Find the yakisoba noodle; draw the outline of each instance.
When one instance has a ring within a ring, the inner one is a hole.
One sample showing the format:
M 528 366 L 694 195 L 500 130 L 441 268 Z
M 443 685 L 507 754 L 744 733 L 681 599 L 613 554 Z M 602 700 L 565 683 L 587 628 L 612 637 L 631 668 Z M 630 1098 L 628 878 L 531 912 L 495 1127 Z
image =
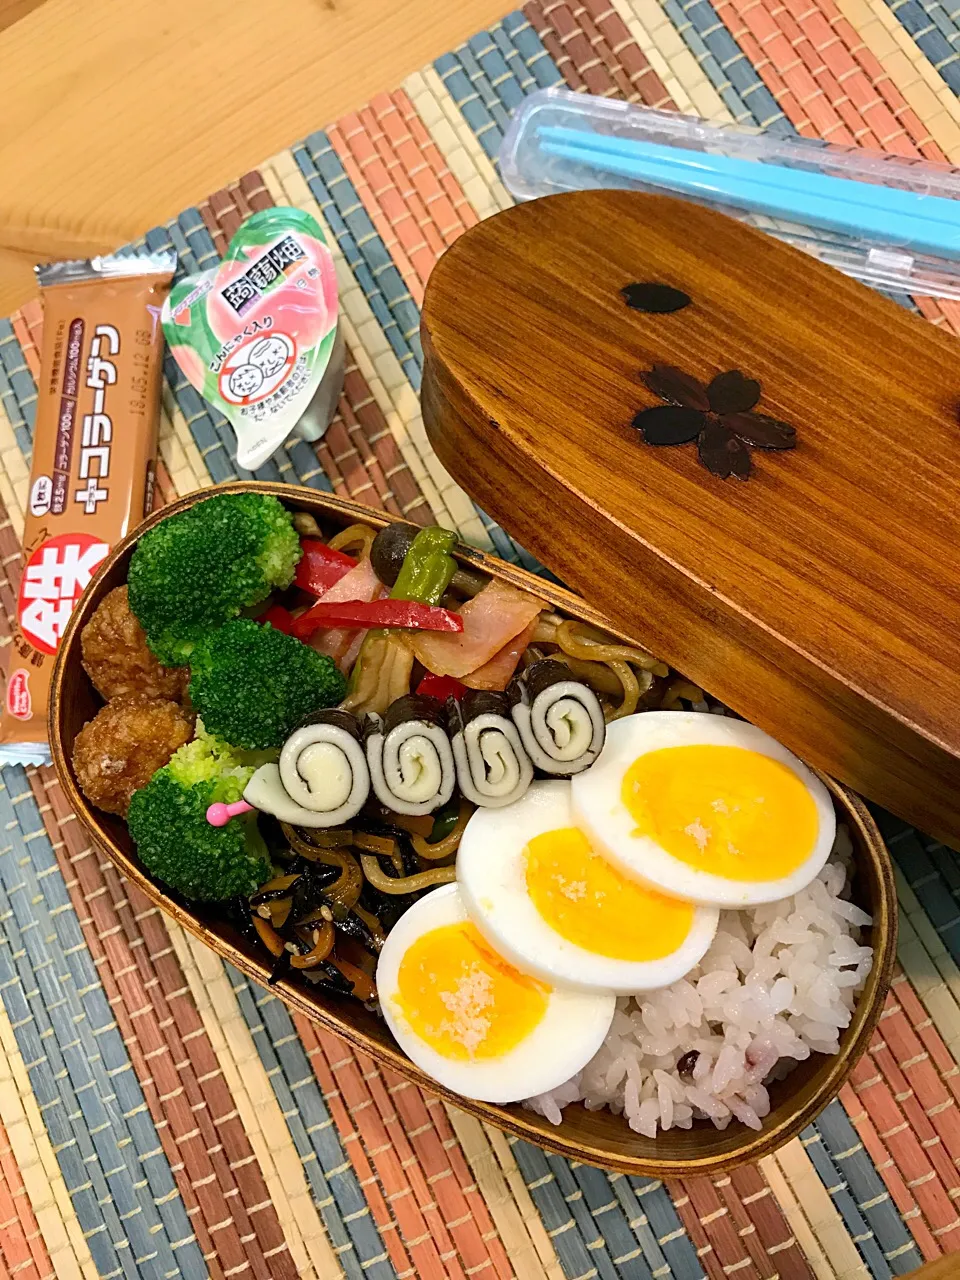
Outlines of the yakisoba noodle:
M 365 558 L 369 556 L 372 545 L 376 537 L 376 531 L 368 525 L 361 523 L 354 523 L 328 539 L 327 545 L 333 549 L 357 554 L 359 558 Z
M 534 637 L 534 644 L 554 643 L 559 647 L 560 652 L 578 663 L 589 663 L 606 667 L 615 677 L 622 691 L 621 703 L 613 709 L 604 708 L 607 720 L 615 720 L 634 713 L 641 697 L 651 687 L 654 677 L 666 677 L 670 670 L 650 654 L 639 648 L 597 639 L 589 634 L 584 634 L 585 625 L 553 614 L 546 614 L 541 619 Z M 574 674 L 592 684 L 591 673 L 581 667 Z M 598 691 L 610 697 L 609 683 L 595 685 Z M 639 677 L 633 670 L 633 665 L 641 669 Z
M 429 862 L 435 862 L 455 854 L 457 850 L 472 809 L 469 803 L 461 797 L 455 825 L 446 837 L 433 843 L 418 835 L 411 835 L 411 846 L 418 857 Z
M 362 855 L 361 862 L 365 878 L 376 888 L 386 894 L 405 894 L 419 892 L 426 888 L 454 882 L 456 878 L 456 866 L 436 868 L 402 877 L 390 877 L 382 871 L 374 855 Z

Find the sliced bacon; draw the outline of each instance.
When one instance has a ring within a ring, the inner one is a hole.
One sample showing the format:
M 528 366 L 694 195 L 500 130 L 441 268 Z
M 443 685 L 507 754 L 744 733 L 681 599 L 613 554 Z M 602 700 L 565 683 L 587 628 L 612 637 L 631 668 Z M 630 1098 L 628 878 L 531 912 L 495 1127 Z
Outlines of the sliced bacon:
M 411 640 L 416 657 L 426 669 L 437 675 L 450 675 L 462 680 L 488 663 L 534 622 L 546 604 L 536 597 L 493 578 L 475 597 L 464 603 L 460 610 L 463 626 L 462 633 L 412 633 Z
M 537 627 L 539 618 L 539 613 L 530 624 L 482 666 L 463 678 L 463 683 L 473 689 L 496 690 L 501 691 L 505 690 L 513 675 L 524 651 L 531 642 Z

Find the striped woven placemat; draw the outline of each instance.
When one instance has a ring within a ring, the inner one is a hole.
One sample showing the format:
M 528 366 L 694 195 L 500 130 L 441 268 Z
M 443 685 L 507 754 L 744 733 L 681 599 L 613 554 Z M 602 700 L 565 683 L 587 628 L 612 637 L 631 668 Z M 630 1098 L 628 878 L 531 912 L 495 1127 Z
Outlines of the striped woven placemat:
M 650 1280 L 891 1277 L 960 1247 L 960 869 L 953 855 L 894 819 L 882 819 L 897 866 L 901 909 L 900 969 L 874 1043 L 841 1095 L 804 1134 L 772 1157 L 727 1177 L 662 1184 L 578 1166 L 503 1135 L 406 1083 L 298 1017 L 168 922 L 91 849 L 49 770 L 4 768 L 0 786 L 0 1280 L 48 1277 L 372 1277 Z M 535 0 L 365 107 L 306 139 L 145 238 L 150 247 L 174 246 L 185 272 L 212 264 L 246 213 L 282 201 L 311 210 L 334 245 L 349 358 L 340 415 L 319 447 L 293 443 L 257 473 L 347 495 L 398 514 L 431 516 L 512 560 L 525 555 L 449 478 L 430 451 L 419 415 L 418 308 L 432 263 L 464 229 L 510 203 L 493 164 L 508 112 L 533 88 L 559 84 L 773 129 L 960 162 L 960 18 L 940 0 Z M 34 303 L 0 324 L 0 618 L 15 601 L 38 367 L 40 308 Z M 229 427 L 166 362 L 158 501 L 237 476 Z M 903 298 L 933 322 L 960 331 L 956 305 Z

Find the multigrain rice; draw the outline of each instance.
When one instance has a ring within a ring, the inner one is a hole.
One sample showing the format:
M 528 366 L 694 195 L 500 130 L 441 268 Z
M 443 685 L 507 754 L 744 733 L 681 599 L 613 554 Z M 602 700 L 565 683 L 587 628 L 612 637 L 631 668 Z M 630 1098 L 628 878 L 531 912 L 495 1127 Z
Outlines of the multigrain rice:
M 619 999 L 611 1030 L 600 1050 L 577 1076 L 551 1092 L 527 1100 L 524 1105 L 558 1124 L 564 1106 L 581 1100 L 590 1111 L 605 1107 L 624 1115 L 632 1129 L 653 1139 L 661 1129 L 690 1128 L 695 1119 L 709 1119 L 721 1130 L 735 1119 L 757 1130 L 770 1109 L 767 1084 L 786 1075 L 812 1052 L 835 1054 L 872 966 L 873 948 L 861 944 L 860 932 L 872 919 L 848 899 L 852 849 L 848 832 L 841 827 L 830 859 L 810 886 L 791 898 L 749 909 L 721 912 L 717 936 L 700 964 L 672 986 Z

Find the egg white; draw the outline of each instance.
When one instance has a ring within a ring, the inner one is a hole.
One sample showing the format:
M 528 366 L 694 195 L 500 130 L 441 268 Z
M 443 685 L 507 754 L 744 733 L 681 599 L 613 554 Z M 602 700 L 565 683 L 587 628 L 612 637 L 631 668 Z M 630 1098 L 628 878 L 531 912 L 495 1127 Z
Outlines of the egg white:
M 376 979 L 381 1009 L 394 1038 L 415 1064 L 442 1085 L 466 1097 L 496 1103 L 513 1102 L 554 1089 L 580 1071 L 600 1047 L 610 1027 L 616 1007 L 613 992 L 588 992 L 551 988 L 544 1017 L 519 1044 L 499 1058 L 471 1062 L 446 1058 L 423 1040 L 410 1025 L 397 998 L 399 968 L 406 951 L 421 935 L 440 927 L 469 920 L 455 883 L 438 888 L 415 903 L 398 921 L 389 934 L 379 956 Z
M 775 901 L 797 893 L 813 880 L 829 857 L 836 835 L 836 816 L 828 790 L 809 768 L 773 738 L 755 726 L 732 718 L 708 713 L 667 711 L 641 713 L 609 724 L 602 754 L 590 770 L 570 780 L 574 821 L 589 837 L 594 846 L 625 874 L 648 882 L 669 894 L 702 903 L 737 908 Z M 793 771 L 805 786 L 815 805 L 819 823 L 812 852 L 792 873 L 779 879 L 760 881 L 732 880 L 693 867 L 676 858 L 651 837 L 634 835 L 636 823 L 620 798 L 624 774 L 639 756 L 662 748 L 694 745 L 715 745 L 741 747 L 778 761 Z
M 621 995 L 671 984 L 692 969 L 707 951 L 716 933 L 719 913 L 715 907 L 697 907 L 691 929 L 679 948 L 667 955 L 646 961 L 624 960 L 592 952 L 560 935 L 540 914 L 527 890 L 524 850 L 530 839 L 545 832 L 575 826 L 571 808 L 571 784 L 567 779 L 535 782 L 525 796 L 504 810 L 479 809 L 469 818 L 457 854 L 457 879 L 464 907 L 489 942 L 518 968 L 544 980 L 586 990 L 611 990 Z

